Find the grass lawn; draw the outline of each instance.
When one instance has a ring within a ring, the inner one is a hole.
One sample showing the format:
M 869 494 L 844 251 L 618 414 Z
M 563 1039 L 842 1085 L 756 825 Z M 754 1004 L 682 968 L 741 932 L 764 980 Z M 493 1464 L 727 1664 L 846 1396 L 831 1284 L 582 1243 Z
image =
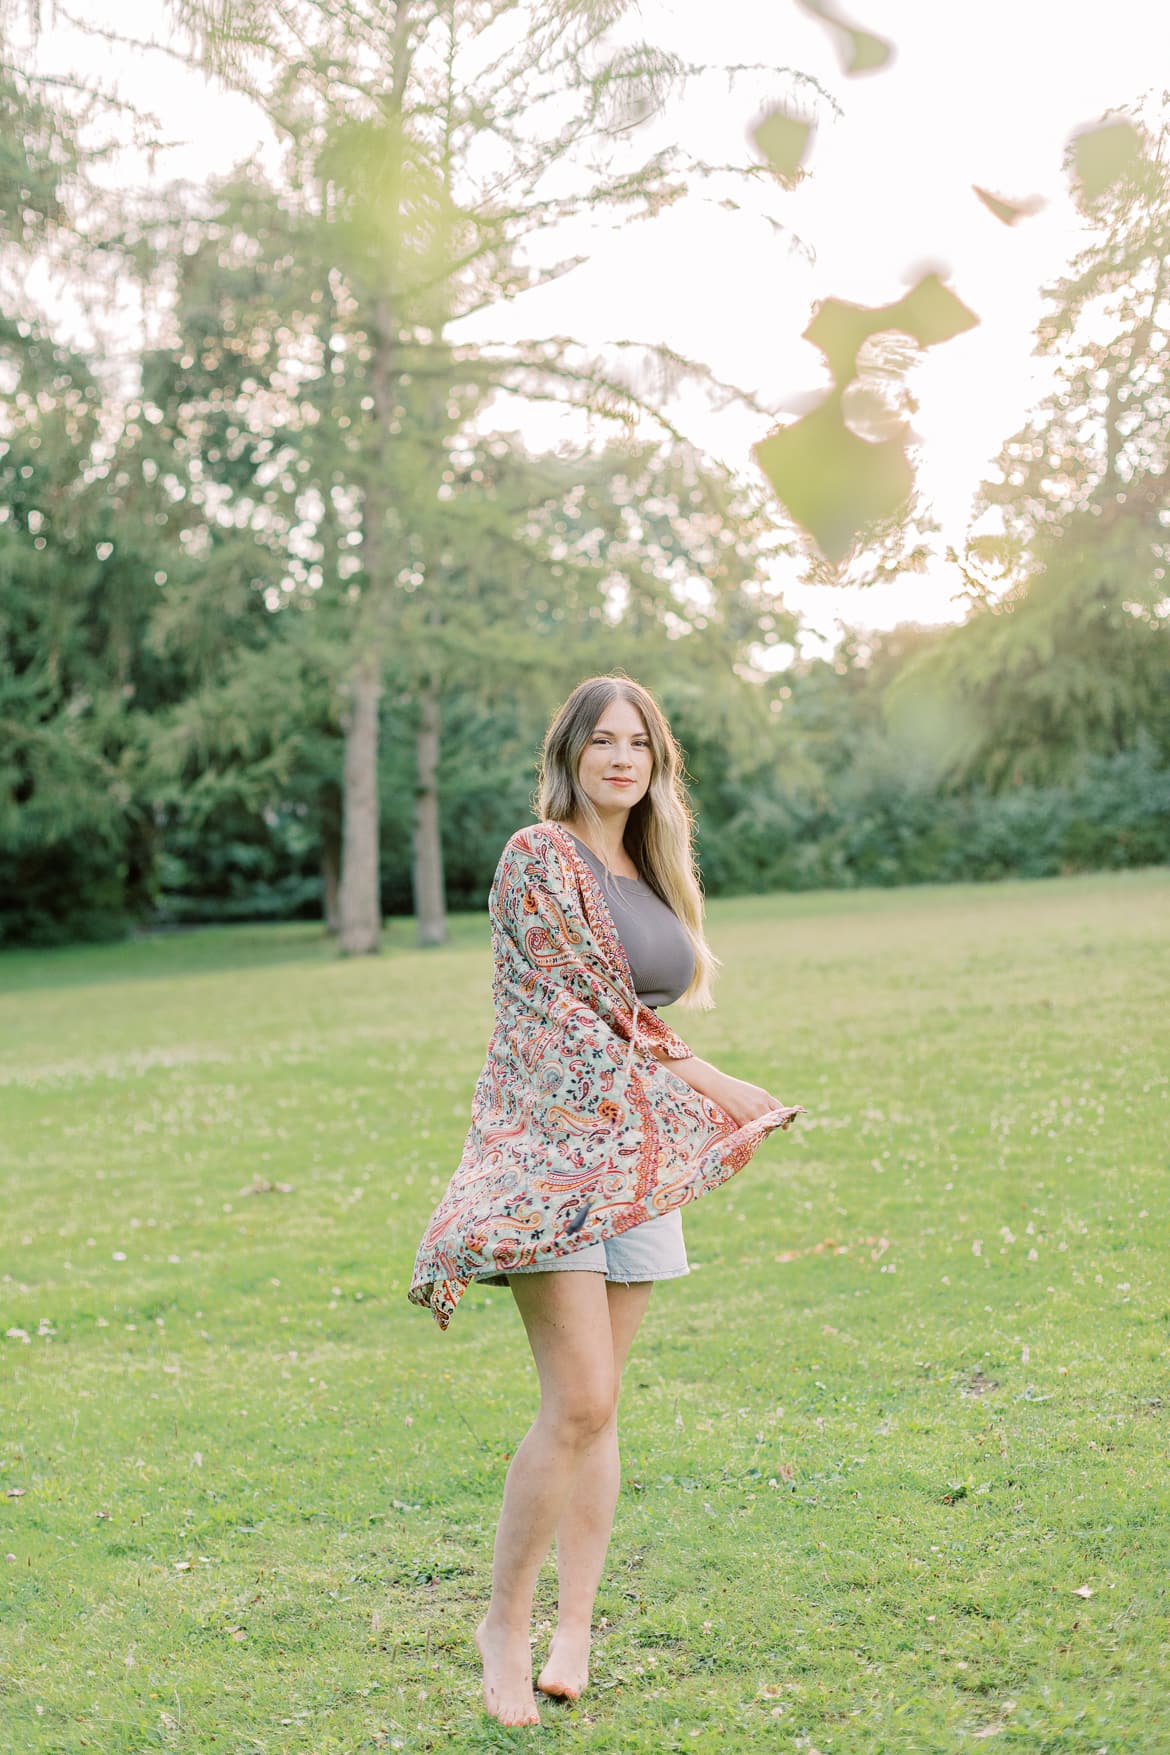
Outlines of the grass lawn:
M 505 1463 L 535 1408 L 535 1376 L 508 1292 L 473 1288 L 445 1336 L 404 1294 L 418 1236 L 459 1155 L 491 1020 L 486 916 L 458 918 L 448 948 L 420 953 L 397 921 L 382 959 L 340 963 L 314 927 L 232 928 L 127 945 L 0 957 L 0 1162 L 4 1214 L 0 1330 L 0 1749 L 30 1755 L 458 1750 L 915 1752 L 1017 1749 L 1036 1755 L 1165 1755 L 1170 1748 L 1167 1161 L 1170 1138 L 1170 874 L 1154 871 L 1023 884 L 771 897 L 711 904 L 710 936 L 725 965 L 716 1013 L 668 1013 L 699 1053 L 810 1110 L 727 1186 L 684 1211 L 693 1274 L 656 1290 L 623 1389 L 624 1486 L 599 1611 L 593 1685 L 577 1707 L 542 1706 L 543 1730 L 504 1731 L 481 1714 L 471 1631 L 483 1604 Z M 551 1566 L 540 1585 L 536 1655 L 542 1659 L 554 1595 Z

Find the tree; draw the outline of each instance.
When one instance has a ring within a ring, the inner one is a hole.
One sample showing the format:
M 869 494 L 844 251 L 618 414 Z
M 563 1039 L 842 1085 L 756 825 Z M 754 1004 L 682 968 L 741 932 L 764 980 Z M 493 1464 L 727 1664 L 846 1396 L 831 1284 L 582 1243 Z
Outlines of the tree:
M 374 7 L 337 8 L 315 0 L 281 8 L 258 1 L 244 5 L 177 4 L 174 9 L 209 71 L 259 101 L 289 147 L 281 214 L 296 249 L 274 257 L 295 287 L 310 278 L 335 327 L 316 326 L 318 391 L 347 376 L 348 362 L 328 355 L 333 339 L 342 340 L 365 380 L 327 469 L 309 466 L 322 507 L 339 495 L 342 519 L 355 518 L 359 567 L 346 583 L 352 658 L 347 680 L 341 940 L 349 952 L 374 949 L 378 938 L 376 788 L 378 704 L 388 664 L 411 667 L 419 705 L 420 816 L 416 826 L 417 912 L 428 940 L 442 935 L 441 866 L 432 800 L 438 733 L 432 634 L 447 610 L 441 599 L 445 526 L 439 493 L 447 458 L 485 397 L 497 389 L 561 398 L 632 421 L 659 400 L 558 340 L 478 351 L 453 344 L 448 331 L 459 319 L 566 271 L 573 261 L 539 260 L 540 241 L 568 217 L 605 210 L 648 216 L 684 193 L 689 177 L 705 172 L 678 153 L 631 154 L 624 145 L 637 124 L 656 112 L 687 70 L 646 44 L 615 44 L 612 31 L 629 7 L 563 0 L 532 18 L 507 1 L 399 0 L 388 18 Z M 675 381 L 687 362 L 671 361 Z
M 632 444 L 574 456 L 532 456 L 517 436 L 494 434 L 451 455 L 443 546 L 437 555 L 430 635 L 438 712 L 464 700 L 498 708 L 518 699 L 531 703 L 529 749 L 535 746 L 556 703 L 585 672 L 623 666 L 727 718 L 722 697 L 733 693 L 742 719 L 749 689 L 733 674 L 751 648 L 790 636 L 792 623 L 765 582 L 767 558 L 778 542 L 775 524 L 761 494 L 752 496 L 688 447 Z M 433 785 L 436 815 L 443 770 L 436 759 Z M 429 726 L 420 716 L 417 735 L 428 736 Z
M 110 426 L 102 387 L 86 359 L 53 339 L 28 294 L 25 280 L 31 251 L 50 251 L 73 227 L 73 207 L 87 170 L 76 123 L 51 92 L 16 64 L 0 64 L 0 372 L 5 394 L 0 423 L 0 885 L 6 896 L 4 932 L 48 935 L 84 928 L 103 931 L 124 917 L 128 891 L 140 898 L 147 883 L 149 826 L 136 810 L 129 776 L 136 759 L 137 731 L 130 702 L 145 678 L 141 667 L 144 593 L 133 524 L 123 521 L 122 439 Z
M 1038 328 L 1036 352 L 1053 363 L 1053 388 L 998 456 L 996 478 L 984 484 L 975 511 L 998 516 L 1002 528 L 971 537 L 965 559 L 973 604 L 968 620 L 899 682 L 896 712 L 934 698 L 936 719 L 949 719 L 950 768 L 955 777 L 999 786 L 1055 780 L 1072 772 L 1088 753 L 1110 754 L 1133 747 L 1144 730 L 1170 755 L 1170 594 L 1167 590 L 1167 494 L 1170 487 L 1170 123 L 1155 114 L 1139 134 L 1143 149 L 1127 154 L 1109 178 L 1077 182 L 1088 238 L 1067 273 L 1045 291 L 1049 305 Z M 1073 140 L 1067 156 L 1071 173 L 1083 162 L 1082 142 Z
M 0 364 L 12 388 L 0 450 L 0 833 L 14 900 L 23 897 L 21 919 L 109 927 L 150 900 L 155 826 L 140 783 L 146 760 L 149 718 L 181 688 L 181 672 L 151 644 L 152 621 L 166 567 L 180 571 L 186 563 L 167 496 L 143 468 L 138 426 L 113 427 L 100 386 L 85 362 L 29 324 L 0 321 Z

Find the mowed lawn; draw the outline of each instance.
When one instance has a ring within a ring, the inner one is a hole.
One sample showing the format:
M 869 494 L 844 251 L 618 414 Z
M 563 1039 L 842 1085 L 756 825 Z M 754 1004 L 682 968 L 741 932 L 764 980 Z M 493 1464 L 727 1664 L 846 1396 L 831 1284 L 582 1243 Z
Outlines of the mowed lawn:
M 542 1730 L 504 1731 L 482 1716 L 471 1632 L 484 1603 L 505 1462 L 535 1409 L 535 1379 L 508 1292 L 472 1289 L 445 1335 L 404 1294 L 419 1233 L 458 1159 L 491 1021 L 487 916 L 459 917 L 448 948 L 420 953 L 396 921 L 381 959 L 342 963 L 313 926 L 208 931 L 122 946 L 0 957 L 3 1251 L 0 1322 L 0 1749 L 109 1755 L 460 1750 L 922 1752 L 1020 1748 L 1030 1755 L 1163 1755 L 1170 1746 L 1168 1157 L 1170 1131 L 1170 874 L 1147 872 L 1026 884 L 771 897 L 711 904 L 709 934 L 724 963 L 717 1012 L 668 1014 L 699 1053 L 809 1109 L 726 1187 L 685 1210 L 693 1274 L 656 1290 L 623 1389 L 624 1484 L 598 1618 L 593 1685 L 576 1708 L 545 1704 Z M 539 1587 L 536 1657 L 544 1653 L 555 1595 L 551 1565 Z

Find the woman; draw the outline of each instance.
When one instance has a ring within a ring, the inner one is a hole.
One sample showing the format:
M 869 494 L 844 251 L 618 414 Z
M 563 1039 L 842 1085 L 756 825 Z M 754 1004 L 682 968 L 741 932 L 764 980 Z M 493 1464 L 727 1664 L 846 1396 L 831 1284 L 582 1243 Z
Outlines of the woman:
M 587 1682 L 593 1607 L 620 1487 L 616 1413 L 622 1369 L 656 1281 L 688 1273 L 679 1208 L 741 1169 L 770 1130 L 787 1127 L 799 1110 L 695 1057 L 655 1009 L 674 1000 L 710 1008 L 715 959 L 705 942 L 680 752 L 653 696 L 628 678 L 596 676 L 578 685 L 553 720 L 544 742 L 539 799 L 541 822 L 514 835 L 503 852 L 491 890 L 496 1020 L 460 1165 L 421 1243 L 409 1295 L 445 1327 L 471 1279 L 510 1286 L 533 1353 L 542 1394 L 538 1415 L 510 1462 L 495 1543 L 491 1603 L 477 1631 L 486 1710 L 503 1724 L 538 1723 L 528 1632 L 536 1577 L 555 1535 L 558 1573 L 558 1625 L 537 1685 L 547 1695 L 576 1699 Z

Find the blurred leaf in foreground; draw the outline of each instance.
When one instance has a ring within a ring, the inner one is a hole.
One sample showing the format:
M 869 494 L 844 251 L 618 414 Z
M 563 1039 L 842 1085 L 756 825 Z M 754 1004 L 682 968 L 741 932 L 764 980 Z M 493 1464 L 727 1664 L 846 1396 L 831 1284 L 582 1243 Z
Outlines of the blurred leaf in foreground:
M 907 500 L 913 487 L 913 475 L 900 440 L 872 443 L 855 435 L 845 423 L 840 394 L 834 392 L 812 413 L 773 434 L 754 449 L 757 460 L 791 517 L 812 537 L 828 561 L 843 562 L 860 530 L 895 511 Z
M 1018 201 L 1013 201 L 997 195 L 977 185 L 972 185 L 973 191 L 982 204 L 998 219 L 1006 225 L 1014 225 L 1021 217 L 1029 217 L 1040 211 L 1044 204 L 1040 196 L 1031 196 Z
M 827 0 L 797 0 L 803 10 L 820 19 L 829 26 L 841 52 L 842 64 L 846 73 L 852 75 L 879 70 L 887 65 L 894 55 L 893 45 L 886 40 L 848 23 Z
M 802 167 L 815 131 L 814 123 L 793 115 L 784 106 L 778 106 L 766 114 L 753 130 L 751 136 L 753 142 L 780 181 L 789 187 L 794 186 L 802 174 Z
M 1093 202 L 1137 166 L 1143 155 L 1143 141 L 1141 133 L 1133 123 L 1125 120 L 1115 120 L 1080 131 L 1074 135 L 1070 143 L 1071 162 L 1084 200 Z
M 836 384 L 841 388 L 858 373 L 857 359 L 862 346 L 872 336 L 884 331 L 897 331 L 911 336 L 922 348 L 950 339 L 977 325 L 978 318 L 934 273 L 925 275 L 901 300 L 884 306 L 869 307 L 830 297 L 820 303 L 803 336 L 824 354 Z
M 791 517 L 811 536 L 829 563 L 840 564 L 864 529 L 898 511 L 913 490 L 913 474 L 904 449 L 909 430 L 899 419 L 890 437 L 890 419 L 874 423 L 871 405 L 877 399 L 888 405 L 861 367 L 860 356 L 873 337 L 889 333 L 910 337 L 920 347 L 931 346 L 972 328 L 979 320 L 934 272 L 925 276 L 899 301 L 882 307 L 867 307 L 834 298 L 821 302 L 803 335 L 826 356 L 835 385 L 818 407 L 793 424 L 774 433 L 754 449 L 756 458 Z

